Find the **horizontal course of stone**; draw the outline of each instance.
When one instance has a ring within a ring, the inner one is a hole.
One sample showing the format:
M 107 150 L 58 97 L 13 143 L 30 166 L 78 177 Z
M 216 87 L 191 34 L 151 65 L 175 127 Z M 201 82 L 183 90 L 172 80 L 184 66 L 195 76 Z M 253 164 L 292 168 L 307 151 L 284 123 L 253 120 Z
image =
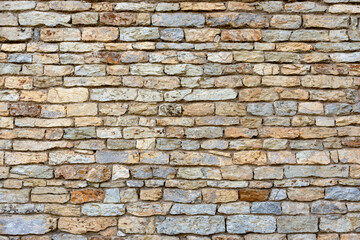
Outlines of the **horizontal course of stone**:
M 270 0 L 199 1 L 195 0 L 134 1 L 0 1 L 0 240 L 360 240 L 360 109 L 359 96 L 360 76 L 360 0 L 314 0 L 310 1 Z

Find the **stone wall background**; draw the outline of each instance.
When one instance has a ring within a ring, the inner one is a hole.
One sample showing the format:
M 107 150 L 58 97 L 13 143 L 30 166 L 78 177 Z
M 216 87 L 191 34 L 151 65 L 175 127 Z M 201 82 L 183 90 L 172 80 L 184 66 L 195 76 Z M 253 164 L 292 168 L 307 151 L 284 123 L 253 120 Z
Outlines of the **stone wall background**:
M 103 239 L 162 240 L 359 240 L 360 214 L 360 142 L 359 113 L 360 57 L 360 0 L 286 1 L 245 1 L 193 1 L 169 2 L 33 1 L 0 1 L 0 240 L 99 240 Z

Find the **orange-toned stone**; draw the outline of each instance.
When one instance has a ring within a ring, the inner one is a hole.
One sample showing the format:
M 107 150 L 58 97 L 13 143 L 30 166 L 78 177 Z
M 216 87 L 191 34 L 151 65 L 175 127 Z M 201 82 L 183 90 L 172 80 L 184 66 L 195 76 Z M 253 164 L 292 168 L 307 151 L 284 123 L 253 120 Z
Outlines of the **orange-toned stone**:
M 258 201 L 266 201 L 268 198 L 270 190 L 265 190 L 247 189 L 243 189 L 239 191 L 239 199 L 242 201 L 247 201 L 251 202 Z
M 248 41 L 258 41 L 262 39 L 261 31 L 256 29 L 238 29 L 234 30 L 223 30 L 221 34 L 221 40 L 224 41 L 241 41 L 239 42 Z
M 89 202 L 99 202 L 103 200 L 104 198 L 104 194 L 103 190 L 99 189 L 82 189 L 80 190 L 73 190 L 71 193 L 71 202 L 75 204 L 79 204 Z

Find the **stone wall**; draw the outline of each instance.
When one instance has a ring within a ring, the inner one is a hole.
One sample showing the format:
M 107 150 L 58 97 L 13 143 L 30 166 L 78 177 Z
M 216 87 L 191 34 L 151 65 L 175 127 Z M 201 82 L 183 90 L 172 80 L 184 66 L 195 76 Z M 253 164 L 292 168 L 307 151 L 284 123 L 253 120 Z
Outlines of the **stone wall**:
M 201 1 L 164 1 L 111 1 L 0 1 L 0 240 L 297 240 L 359 240 L 360 218 L 360 108 L 358 87 L 360 83 L 360 0 L 269 1 L 253 0 L 199 2 Z

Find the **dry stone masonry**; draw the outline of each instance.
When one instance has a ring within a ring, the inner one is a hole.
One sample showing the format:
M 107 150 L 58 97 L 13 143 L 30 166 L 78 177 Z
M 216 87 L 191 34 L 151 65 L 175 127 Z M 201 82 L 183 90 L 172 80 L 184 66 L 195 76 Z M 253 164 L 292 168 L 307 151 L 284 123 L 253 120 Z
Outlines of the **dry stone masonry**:
M 1 1 L 0 6 L 0 240 L 360 240 L 360 109 L 359 96 L 360 76 L 360 0 L 269 0 L 199 1 L 195 0 L 133 1 Z

